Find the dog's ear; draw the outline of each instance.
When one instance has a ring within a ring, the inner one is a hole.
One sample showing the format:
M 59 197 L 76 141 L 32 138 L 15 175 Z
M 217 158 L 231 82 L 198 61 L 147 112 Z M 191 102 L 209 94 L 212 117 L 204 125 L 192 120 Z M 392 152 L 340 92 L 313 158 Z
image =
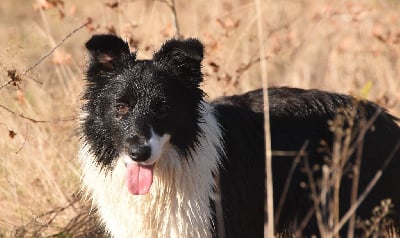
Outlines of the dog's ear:
M 201 42 L 197 39 L 189 38 L 191 39 L 181 40 L 173 39 L 166 42 L 163 45 L 153 56 L 155 64 L 168 72 L 175 74 L 181 79 L 188 83 L 197 87 L 203 79 L 201 71 L 201 63 L 203 59 L 204 48 Z
M 111 73 L 116 72 L 116 68 L 124 64 L 130 57 L 134 60 L 136 55 L 130 53 L 129 47 L 127 43 L 120 38 L 114 35 L 93 35 L 90 40 L 86 42 L 85 46 L 89 52 L 90 60 L 88 69 L 88 73 L 93 73 L 98 76 Z

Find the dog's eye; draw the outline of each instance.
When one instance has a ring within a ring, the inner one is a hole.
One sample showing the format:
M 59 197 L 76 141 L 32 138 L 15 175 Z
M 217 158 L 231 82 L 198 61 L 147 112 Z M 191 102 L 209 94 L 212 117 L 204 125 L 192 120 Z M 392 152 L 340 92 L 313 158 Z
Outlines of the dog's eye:
M 117 117 L 121 117 L 121 115 L 123 115 L 129 112 L 129 108 L 127 104 L 123 103 L 117 103 L 117 105 L 115 106 L 117 113 Z
M 152 110 L 160 116 L 166 116 L 167 112 L 168 114 L 169 108 L 169 107 L 165 100 L 164 102 L 163 100 L 161 101 L 157 101 L 152 104 Z

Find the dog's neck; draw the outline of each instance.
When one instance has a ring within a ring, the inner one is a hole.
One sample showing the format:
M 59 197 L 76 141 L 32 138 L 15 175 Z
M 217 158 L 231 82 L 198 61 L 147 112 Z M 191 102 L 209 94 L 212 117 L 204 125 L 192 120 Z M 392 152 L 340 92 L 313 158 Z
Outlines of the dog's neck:
M 125 185 L 125 177 L 126 169 L 122 159 L 118 159 L 112 172 L 107 174 L 101 170 L 93 163 L 94 157 L 89 151 L 88 145 L 83 145 L 80 152 L 83 172 L 83 182 L 91 195 L 94 203 L 98 208 L 102 219 L 110 233 L 115 237 L 211 237 L 213 228 L 210 202 L 215 184 L 213 174 L 217 173 L 223 148 L 221 130 L 211 106 L 203 101 L 202 106 L 202 118 L 200 126 L 202 132 L 195 146 L 190 152 L 191 158 L 182 158 L 172 145 L 168 147 L 154 169 L 154 180 L 149 194 L 142 196 L 134 196 L 129 193 Z

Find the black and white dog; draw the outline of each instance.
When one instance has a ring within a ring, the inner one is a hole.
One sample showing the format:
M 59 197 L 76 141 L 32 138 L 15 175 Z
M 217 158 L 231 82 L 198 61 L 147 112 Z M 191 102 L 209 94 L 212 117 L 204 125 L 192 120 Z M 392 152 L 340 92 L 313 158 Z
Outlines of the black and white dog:
M 95 35 L 86 44 L 90 58 L 86 74 L 86 89 L 83 97 L 85 103 L 82 109 L 80 127 L 82 135 L 79 157 L 82 165 L 84 187 L 98 211 L 107 231 L 114 237 L 202 237 L 216 237 L 224 232 L 226 237 L 263 237 L 264 219 L 264 183 L 265 173 L 263 104 L 261 89 L 241 95 L 221 98 L 207 103 L 199 86 L 203 80 L 201 65 L 203 57 L 203 45 L 196 39 L 179 40 L 173 39 L 166 42 L 153 56 L 152 60 L 137 60 L 134 53 L 130 52 L 128 44 L 115 35 Z M 272 146 L 273 150 L 298 151 L 306 141 L 311 166 L 329 163 L 325 154 L 320 152 L 321 142 L 332 144 L 332 135 L 328 122 L 336 118 L 344 108 L 357 110 L 356 119 L 376 117 L 373 128 L 365 134 L 359 186 L 361 192 L 389 156 L 393 156 L 383 175 L 357 213 L 360 217 L 369 217 L 372 210 L 382 199 L 391 198 L 395 205 L 396 214 L 400 214 L 400 154 L 399 150 L 400 130 L 393 117 L 372 102 L 358 101 L 349 96 L 318 91 L 287 88 L 273 88 L 269 90 Z M 298 225 L 305 216 L 313 207 L 309 189 L 299 186 L 300 182 L 308 182 L 300 164 L 292 176 L 291 183 L 277 226 L 281 231 Z M 274 200 L 277 206 L 294 157 L 273 157 Z M 351 181 L 343 176 L 340 205 L 342 215 L 349 207 Z M 215 191 L 220 193 L 223 222 L 223 226 L 216 226 Z M 315 218 L 311 218 L 303 234 L 317 233 Z

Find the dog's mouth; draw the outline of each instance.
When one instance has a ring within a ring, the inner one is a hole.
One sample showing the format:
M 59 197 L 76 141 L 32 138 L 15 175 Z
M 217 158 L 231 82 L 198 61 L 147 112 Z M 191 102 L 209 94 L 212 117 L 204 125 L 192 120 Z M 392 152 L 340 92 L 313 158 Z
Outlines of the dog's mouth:
M 135 161 L 126 152 L 124 156 L 124 161 L 126 168 L 126 184 L 129 192 L 133 195 L 144 195 L 149 192 L 153 182 L 153 178 L 154 174 L 153 172 L 155 164 L 161 159 L 162 155 L 168 146 L 168 142 L 170 138 L 170 134 L 164 134 L 161 136 L 158 135 L 151 129 L 152 135 L 148 142 L 151 149 L 151 152 L 148 158 L 144 161 Z
M 148 193 L 151 187 L 153 180 L 153 174 L 154 164 L 150 165 L 143 165 L 135 163 L 126 163 L 126 169 L 127 167 L 126 176 L 126 184 L 129 192 L 134 195 L 144 195 Z

